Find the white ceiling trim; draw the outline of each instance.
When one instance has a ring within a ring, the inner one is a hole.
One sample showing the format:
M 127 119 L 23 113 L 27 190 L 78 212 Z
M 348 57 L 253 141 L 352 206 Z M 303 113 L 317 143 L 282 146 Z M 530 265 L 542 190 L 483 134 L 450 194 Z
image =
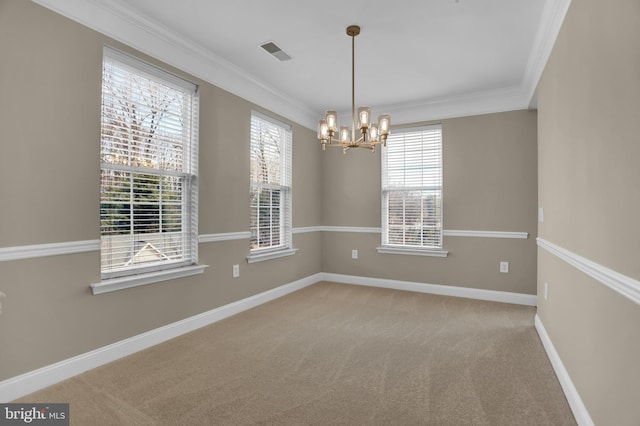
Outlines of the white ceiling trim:
M 535 37 L 534 44 L 529 57 L 523 80 L 523 88 L 526 90 L 529 102 L 536 105 L 537 101 L 535 95 L 537 85 L 551 53 L 552 49 L 572 0 L 546 0 L 542 13 L 541 22 Z
M 258 79 L 208 50 L 189 40 L 172 33 L 141 16 L 123 5 L 113 2 L 108 5 L 91 0 L 31 0 L 79 23 L 121 42 L 142 52 L 247 100 L 270 110 L 304 126 L 315 129 L 317 120 L 315 112 L 296 100 L 282 95 Z
M 376 109 L 392 115 L 392 125 L 424 122 L 444 119 L 501 112 L 519 110 L 528 108 L 526 93 L 520 86 L 463 94 L 459 96 L 433 99 L 426 102 L 406 103 L 376 107 Z M 350 112 L 343 112 L 343 116 L 350 115 Z
M 236 66 L 194 42 L 157 25 L 119 1 L 104 2 L 95 0 L 31 0 L 45 7 L 149 55 L 306 127 L 315 131 L 318 118 L 317 113 L 299 102 L 278 92 L 259 78 Z M 438 99 L 417 103 L 380 106 L 375 107 L 392 115 L 394 124 L 402 124 L 522 109 L 528 108 L 535 94 L 536 87 L 552 48 L 571 0 L 547 0 L 522 82 L 519 86 Z

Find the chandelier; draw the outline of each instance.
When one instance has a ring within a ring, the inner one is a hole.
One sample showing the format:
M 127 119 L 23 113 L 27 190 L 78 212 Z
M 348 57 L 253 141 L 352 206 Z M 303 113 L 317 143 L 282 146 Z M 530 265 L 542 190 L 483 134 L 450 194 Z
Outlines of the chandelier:
M 352 38 L 352 117 L 351 128 L 341 125 L 338 132 L 337 112 L 333 110 L 327 110 L 325 118 L 320 120 L 318 124 L 318 138 L 321 142 L 324 151 L 327 145 L 334 147 L 342 147 L 345 154 L 348 149 L 355 148 L 366 148 L 375 151 L 375 146 L 381 144 L 386 147 L 386 141 L 390 131 L 390 116 L 386 114 L 378 116 L 378 123 L 371 123 L 370 111 L 369 107 L 359 107 L 357 113 L 358 120 L 357 124 L 360 131 L 360 137 L 356 140 L 355 86 L 355 37 L 360 34 L 360 27 L 356 25 L 351 25 L 346 28 L 346 34 Z M 337 132 L 337 141 L 335 137 Z

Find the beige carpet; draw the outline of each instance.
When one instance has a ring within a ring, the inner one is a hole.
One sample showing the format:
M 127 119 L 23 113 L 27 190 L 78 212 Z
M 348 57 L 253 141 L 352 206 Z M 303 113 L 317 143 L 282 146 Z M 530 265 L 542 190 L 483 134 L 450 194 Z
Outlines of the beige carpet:
M 71 425 L 79 425 L 467 425 L 576 425 L 533 325 L 535 308 L 521 306 L 333 283 L 319 283 L 269 303 L 78 376 L 18 400 L 22 402 L 70 402 Z

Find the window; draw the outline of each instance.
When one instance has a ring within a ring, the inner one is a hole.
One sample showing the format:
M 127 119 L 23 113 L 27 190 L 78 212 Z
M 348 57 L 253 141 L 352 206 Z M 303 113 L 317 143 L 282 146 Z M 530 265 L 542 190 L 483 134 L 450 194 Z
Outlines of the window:
M 292 139 L 290 126 L 261 114 L 254 112 L 251 118 L 250 169 L 250 252 L 249 261 L 264 260 L 286 254 L 293 254 L 291 245 L 291 163 Z
M 442 256 L 447 256 L 442 249 L 442 125 L 432 126 L 401 130 L 389 136 L 386 149 L 382 150 L 382 246 L 378 252 L 420 254 Z
M 101 243 L 101 273 L 103 280 L 183 267 L 197 264 L 197 223 L 198 105 L 197 86 L 182 79 L 113 49 L 105 47 L 103 63 L 101 129 L 101 196 L 100 215 Z

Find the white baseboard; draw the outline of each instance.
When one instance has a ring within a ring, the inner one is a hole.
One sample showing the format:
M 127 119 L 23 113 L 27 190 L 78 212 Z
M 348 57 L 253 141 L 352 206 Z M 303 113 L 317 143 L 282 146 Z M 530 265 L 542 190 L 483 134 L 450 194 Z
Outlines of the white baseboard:
M 6 403 L 87 371 L 213 323 L 321 281 L 329 281 L 350 284 L 364 285 L 410 291 L 526 305 L 536 306 L 536 296 L 531 295 L 467 288 L 354 276 L 329 273 L 318 273 L 293 282 L 176 322 L 68 359 L 0 382 L 0 403 Z
M 538 333 L 551 363 L 560 383 L 578 425 L 583 426 L 593 426 L 594 424 L 581 398 L 561 360 L 539 316 L 536 313 L 535 320 L 535 327 Z
M 525 294 L 472 288 L 431 284 L 375 278 L 327 273 L 322 273 L 322 280 L 344 283 L 401 290 L 433 294 L 483 300 L 531 306 L 537 306 L 537 296 Z
M 319 273 L 276 288 L 167 325 L 71 358 L 0 382 L 0 403 L 5 403 L 16 399 L 84 372 L 179 336 L 218 321 L 321 281 L 321 274 Z

